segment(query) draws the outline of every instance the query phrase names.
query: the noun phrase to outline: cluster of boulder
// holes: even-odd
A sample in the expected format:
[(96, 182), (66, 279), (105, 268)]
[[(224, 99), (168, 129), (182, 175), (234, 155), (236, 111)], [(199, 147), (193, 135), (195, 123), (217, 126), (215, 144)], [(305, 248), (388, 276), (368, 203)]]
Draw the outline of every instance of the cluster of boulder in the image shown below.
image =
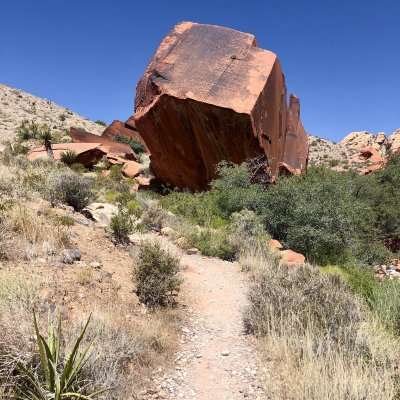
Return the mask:
[[(137, 157), (129, 144), (123, 143), (113, 139), (118, 135), (124, 138), (138, 140), (146, 148), (142, 138), (134, 127), (125, 124), (120, 121), (114, 121), (111, 125), (106, 128), (102, 135), (97, 135), (75, 128), (70, 128), (70, 135), (72, 143), (51, 144), (53, 155), (55, 160), (60, 160), (63, 153), (72, 152), (75, 154), (75, 162), (81, 164), (86, 167), (91, 167), (101, 160), (106, 159), (113, 165), (121, 165), (123, 174), (128, 177), (135, 177), (139, 175), (143, 166), (137, 162)], [(31, 150), (27, 157), (31, 160), (49, 156), (44, 145)]]

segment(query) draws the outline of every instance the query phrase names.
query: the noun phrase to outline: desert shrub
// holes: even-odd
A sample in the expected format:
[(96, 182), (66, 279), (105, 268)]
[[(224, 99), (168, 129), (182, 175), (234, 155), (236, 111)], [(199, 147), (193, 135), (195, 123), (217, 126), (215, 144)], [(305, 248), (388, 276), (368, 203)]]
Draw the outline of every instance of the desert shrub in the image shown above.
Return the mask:
[(330, 159), (328, 163), (330, 167), (334, 167), (339, 165), (340, 164), (340, 160), (336, 159)]
[(40, 129), (39, 125), (33, 121), (30, 122), (29, 120), (25, 119), (20, 124), (16, 129), (17, 137), (19, 140), (23, 141), (38, 138)]
[[(31, 321), (31, 312), (32, 308), (37, 308), (41, 306), (38, 296), (38, 290), (43, 282), (36, 274), (24, 271), (20, 268), (13, 267), (11, 270), (0, 268), (0, 387), (9, 395), (16, 382), (15, 368), (18, 362), (29, 363), (33, 362), (36, 353), (35, 349), (31, 346), (30, 337), (32, 332)], [(14, 319), (18, 321), (18, 324), (9, 324)]]
[(107, 126), (106, 122), (105, 122), (102, 120), (96, 120), (95, 123), (100, 125), (103, 126)]
[(84, 165), (80, 163), (74, 163), (70, 165), (70, 169), (75, 172), (81, 174), (86, 172), (87, 171)]
[(247, 330), (261, 336), (266, 335), (273, 329), (278, 335), (282, 326), (278, 321), (283, 321), (296, 317), (291, 323), (293, 329), (297, 332), (305, 332), (309, 329), (319, 333), (325, 340), (344, 345), (354, 345), (360, 320), (360, 308), (358, 302), (354, 299), (345, 283), (338, 275), (322, 274), (317, 268), (307, 265), (297, 268), (293, 268), (282, 266), (273, 270), (268, 270), (258, 275), (249, 292), (249, 304), (245, 317), (245, 323)]
[(136, 153), (144, 153), (146, 150), (146, 146), (141, 142), (133, 138), (128, 138), (121, 135), (117, 134), (114, 139), (115, 140), (119, 142), (127, 144), (131, 147), (135, 154)]
[(60, 121), (64, 122), (66, 120), (67, 116), (63, 113), (59, 115), (59, 117)]
[(92, 188), (91, 181), (70, 170), (67, 169), (63, 170), (56, 170), (50, 173), (46, 181), (46, 198), (53, 203), (63, 203), (72, 206), (75, 210), (79, 211), (86, 207), (93, 199)]
[(141, 302), (151, 307), (158, 306), (164, 306), (170, 302), (172, 297), (177, 294), (180, 290), (181, 283), (179, 259), (166, 250), (162, 249), (159, 243), (153, 242), (147, 242), (142, 245), (138, 254), (133, 272), (134, 281), (136, 285), (136, 292)]
[(140, 212), (141, 218), (141, 224), (145, 230), (151, 230), (160, 231), (163, 226), (164, 221), (166, 217), (167, 213), (161, 206), (158, 202), (159, 201), (148, 198), (139, 198), (140, 206), (138, 212)]
[(187, 235), (190, 245), (197, 248), (203, 255), (220, 258), (224, 260), (231, 261), (235, 260), (236, 248), (230, 239), (230, 231), (226, 228), (215, 229), (209, 228), (200, 230), (194, 229)]
[(360, 241), (365, 241), (369, 234), (369, 228), (373, 226), (374, 214), (370, 207), (362, 201), (355, 201), (353, 190), (353, 174), (340, 173), (321, 167), (311, 167), (306, 173), (299, 177), (282, 178), (265, 192), (263, 215), (266, 228), (273, 237), (279, 240), (287, 247), (306, 255), (308, 259), (321, 264), (332, 262), (344, 261), (352, 256), (355, 248)]
[(60, 156), (60, 161), (69, 166), (70, 166), (75, 163), (76, 157), (77, 157), (77, 153), (72, 150), (67, 150), (63, 152), (62, 152)]
[[(303, 400), (344, 399), (359, 399), (372, 400), (377, 399), (394, 400), (398, 391), (396, 377), (399, 360), (399, 341), (392, 335), (383, 329), (381, 322), (375, 320), (357, 297), (353, 295), (345, 282), (348, 278), (348, 272), (338, 267), (324, 267), (323, 272), (309, 265), (298, 268), (291, 268), (280, 266), (276, 259), (262, 247), (258, 248), (254, 247), (252, 252), (243, 253), (238, 261), (251, 272), (252, 283), (248, 295), (249, 303), (244, 313), (245, 327), (260, 338), (260, 347), (274, 364), (271, 380), (284, 383), (273, 386), (273, 393), (278, 398), (290, 398)], [(381, 376), (378, 383), (373, 379), (376, 375)]]
[[(165, 356), (169, 356), (175, 348), (176, 332), (175, 324), (176, 314), (174, 309), (158, 309), (146, 314), (132, 316), (130, 308), (117, 303), (107, 308), (107, 312), (102, 312), (98, 310), (94, 312), (83, 345), (92, 344), (92, 355), (85, 366), (85, 375), (94, 382), (102, 382), (104, 386), (113, 388), (113, 390), (106, 393), (101, 397), (108, 400), (137, 398), (143, 389), (141, 386), (152, 369), (163, 362)], [(146, 388), (149, 382), (145, 382)]]
[(120, 242), (127, 242), (129, 234), (131, 234), (133, 230), (134, 226), (132, 216), (126, 211), (121, 207), (119, 207), (118, 213), (112, 217), (110, 223), (110, 227), (115, 238)]
[(109, 172), (110, 170), (109, 179), (120, 181), (121, 180), (122, 180), (123, 175), (122, 174), (122, 166), (117, 164), (111, 166)]
[[(360, 177), (355, 183), (355, 190), (357, 201), (365, 201), (369, 204), (376, 214), (375, 222), (374, 226), (377, 231), (376, 235), (381, 240), (387, 240), (395, 242), (400, 242), (400, 155), (392, 155), (384, 169), (380, 170), (375, 173)], [(395, 251), (400, 249), (393, 248)]]

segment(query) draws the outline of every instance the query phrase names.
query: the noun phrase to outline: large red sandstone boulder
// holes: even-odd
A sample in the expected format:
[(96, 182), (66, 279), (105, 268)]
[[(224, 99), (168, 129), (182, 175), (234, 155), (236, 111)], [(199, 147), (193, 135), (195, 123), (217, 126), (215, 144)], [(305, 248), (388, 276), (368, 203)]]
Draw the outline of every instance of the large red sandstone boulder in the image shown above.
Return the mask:
[(124, 157), (129, 160), (136, 160), (135, 154), (129, 145), (115, 141), (103, 136), (99, 136), (76, 128), (70, 128), (70, 135), (74, 143), (100, 143), (100, 149), (104, 151), (108, 156), (115, 157)]
[[(279, 174), (280, 163), (285, 163), (296, 172), (305, 167), (308, 153), (307, 135), (302, 127), (299, 117), (299, 101), (294, 96), (288, 116), (285, 81), (279, 60), (274, 53), (259, 48), (253, 35), (222, 27), (184, 22), (177, 25), (164, 39), (147, 68), (137, 87), (135, 102), (135, 122), (151, 153), (151, 168), (158, 181), (177, 187), (204, 190), (215, 176), (215, 166), (222, 160), (240, 163), (247, 159), (266, 154), (266, 170), (273, 178)], [(289, 139), (286, 146), (287, 135)]]

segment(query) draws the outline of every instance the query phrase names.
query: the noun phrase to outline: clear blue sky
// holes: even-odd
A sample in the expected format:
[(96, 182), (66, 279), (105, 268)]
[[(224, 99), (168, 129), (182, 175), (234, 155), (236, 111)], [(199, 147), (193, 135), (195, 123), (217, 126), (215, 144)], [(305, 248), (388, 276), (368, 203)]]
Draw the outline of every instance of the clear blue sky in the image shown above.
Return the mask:
[(186, 1), (82, 0), (0, 0), (0, 82), (19, 88), (38, 96), (47, 98), (92, 119), (100, 119), (110, 122), (114, 119), (124, 120), (133, 114), (135, 87), (148, 62), (164, 36), (177, 22), (184, 20), (225, 26), (256, 34), (260, 47), (274, 51), (280, 58), (287, 81), (288, 93), (294, 91), (301, 99), (303, 122), (309, 133), (339, 141), (349, 131), (368, 130), (374, 133), (384, 131), (388, 134), (400, 127), (400, 0), (306, 0)]

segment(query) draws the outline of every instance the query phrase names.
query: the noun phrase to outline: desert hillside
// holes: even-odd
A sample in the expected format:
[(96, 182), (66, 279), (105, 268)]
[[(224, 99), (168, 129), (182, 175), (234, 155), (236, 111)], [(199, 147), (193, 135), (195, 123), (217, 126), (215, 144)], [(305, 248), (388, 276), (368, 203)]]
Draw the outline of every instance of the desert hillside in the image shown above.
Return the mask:
[(49, 100), (35, 96), (24, 91), (0, 83), (0, 142), (6, 140), (12, 139), (15, 135), (16, 128), (20, 125), (23, 120), (33, 121), (40, 124), (46, 123), (51, 127), (53, 131), (63, 131), (68, 132), (70, 127), (78, 127), (95, 134), (99, 134), (104, 130), (104, 126), (94, 122), (64, 107), (60, 106)]

